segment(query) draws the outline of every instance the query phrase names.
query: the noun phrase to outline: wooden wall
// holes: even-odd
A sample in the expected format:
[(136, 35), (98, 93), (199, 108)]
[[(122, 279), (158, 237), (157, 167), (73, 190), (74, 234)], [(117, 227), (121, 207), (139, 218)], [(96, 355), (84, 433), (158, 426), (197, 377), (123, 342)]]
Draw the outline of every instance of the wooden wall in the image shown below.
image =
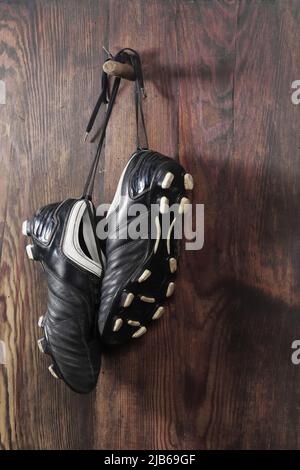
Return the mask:
[[(291, 363), (291, 341), (300, 338), (300, 260), (299, 255), (300, 107), (291, 103), (291, 82), (300, 78), (300, 10), (298, 0), (61, 0), (1, 0), (0, 5), (0, 79), (6, 83), (6, 105), (0, 104), (0, 337), (6, 343), (7, 365), (0, 365), (0, 449), (222, 449), (295, 448), (300, 446), (300, 368)], [(102, 44), (114, 52), (125, 46), (135, 48), (141, 53), (145, 70), (147, 97), (145, 111), (151, 147), (180, 160), (195, 177), (194, 202), (205, 204), (205, 244), (202, 251), (183, 253), (176, 295), (166, 314), (149, 333), (129, 346), (104, 357), (100, 381), (96, 391), (88, 396), (76, 395), (48, 374), (49, 359), (39, 353), (36, 343), (40, 333), (36, 322), (46, 307), (46, 287), (40, 267), (28, 261), (24, 253), (25, 241), (21, 234), (21, 222), (43, 204), (79, 195), (96, 143), (82, 143), (86, 123), (99, 91), (101, 66), (105, 56)], [(97, 200), (110, 202), (121, 172), (135, 143), (132, 84), (124, 83), (109, 127), (98, 180)]]

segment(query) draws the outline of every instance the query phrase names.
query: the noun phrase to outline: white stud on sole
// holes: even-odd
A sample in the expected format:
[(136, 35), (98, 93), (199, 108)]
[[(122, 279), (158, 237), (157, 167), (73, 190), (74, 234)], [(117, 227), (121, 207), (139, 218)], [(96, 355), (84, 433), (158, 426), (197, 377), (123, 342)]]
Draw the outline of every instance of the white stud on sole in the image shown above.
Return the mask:
[(54, 370), (54, 366), (52, 363), (48, 368), (49, 372), (51, 373), (53, 377), (57, 379), (59, 378), (55, 372)]
[(34, 245), (27, 245), (26, 247), (26, 251), (27, 255), (30, 260), (34, 260), (33, 250), (34, 246)]
[(28, 224), (27, 220), (25, 220), (22, 225), (22, 233), (24, 236), (28, 236), (27, 226)]
[(156, 231), (156, 240), (154, 248), (154, 254), (156, 253), (158, 248), (161, 236), (161, 228), (159, 218), (157, 215), (155, 219)]
[(165, 310), (164, 307), (159, 307), (155, 312), (153, 316), (152, 315), (152, 320), (156, 320), (160, 318), (163, 314)]
[(139, 321), (131, 320), (130, 319), (126, 322), (131, 326), (140, 326), (140, 322)]
[(163, 180), (161, 185), (163, 189), (169, 189), (172, 183), (174, 178), (174, 174), (170, 172), (167, 172)]
[(44, 339), (42, 338), (40, 338), (37, 342), (39, 350), (43, 353), (45, 353), (44, 346), (43, 348)]
[(153, 303), (155, 302), (155, 298), (151, 297), (143, 296), (143, 295), (140, 297), (141, 301), (148, 303)]
[(147, 269), (146, 269), (140, 277), (139, 276), (138, 282), (141, 283), (147, 280), (151, 275), (151, 271)]
[(170, 258), (169, 261), (169, 265), (170, 271), (171, 273), (175, 273), (177, 269), (177, 260), (174, 258)]
[(116, 319), (116, 320), (113, 327), (113, 332), (115, 332), (119, 331), (123, 324), (123, 320), (120, 318)]
[(43, 327), (43, 323), (44, 317), (42, 314), (39, 318), (38, 323), (38, 325), (41, 329)]
[(163, 196), (160, 201), (160, 209), (159, 209), (161, 214), (164, 214), (168, 212), (169, 210), (169, 201), (167, 197), (165, 196)]
[(146, 327), (143, 326), (137, 330), (132, 336), (132, 338), (137, 338), (141, 336), (146, 333), (147, 330)]
[(184, 197), (183, 197), (180, 202), (179, 208), (178, 210), (179, 214), (185, 214), (187, 212), (190, 202), (188, 198)]
[(187, 173), (187, 174), (184, 175), (184, 186), (186, 190), (193, 190), (194, 184), (192, 175)]
[(174, 292), (175, 288), (175, 283), (171, 282), (170, 282), (167, 289), (166, 296), (167, 297), (171, 297)]
[(124, 302), (123, 307), (127, 308), (128, 307), (130, 306), (134, 298), (134, 294), (132, 293), (128, 293), (128, 294)]
[(172, 222), (169, 228), (167, 236), (167, 251), (170, 256), (171, 249), (170, 248), (170, 247), (172, 231), (174, 227), (176, 221), (176, 217), (175, 217)]

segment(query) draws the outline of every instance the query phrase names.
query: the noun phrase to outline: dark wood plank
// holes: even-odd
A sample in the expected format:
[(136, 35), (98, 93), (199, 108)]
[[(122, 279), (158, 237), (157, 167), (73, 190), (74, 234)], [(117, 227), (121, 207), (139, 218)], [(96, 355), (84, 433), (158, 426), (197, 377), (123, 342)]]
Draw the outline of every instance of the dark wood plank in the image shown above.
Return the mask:
[[(298, 14), (295, 2), (244, 2), (220, 2), (216, 9), (205, 4), (204, 12), (195, 8), (193, 17), (203, 19), (201, 42), (195, 46), (200, 52), (201, 60), (195, 51), (195, 63), (202, 71), (201, 86), (182, 84), (181, 159), (193, 167), (199, 186), (194, 197), (205, 202), (205, 248), (197, 255), (186, 253), (185, 276), (181, 277), (184, 292), (190, 292), (186, 303), (192, 340), (186, 331), (181, 345), (183, 369), (187, 387), (186, 404), (190, 403), (190, 413), (183, 423), (191, 432), (193, 445), (208, 448), (291, 448), (299, 446), (299, 416), (296, 411), (299, 380), (290, 359), (290, 349), (297, 327), (298, 293), (294, 287), (298, 285), (298, 247), (294, 234), (298, 227), (292, 214), (297, 217), (298, 136), (296, 132), (299, 116), (290, 101), (290, 88), (299, 60), (293, 52), (287, 56), (286, 49), (292, 51), (292, 43), (299, 35), (296, 25)], [(213, 18), (217, 11), (223, 11), (223, 21), (227, 24), (237, 5), (237, 35), (231, 37), (220, 28), (223, 24), (220, 20), (214, 30), (228, 44), (225, 48), (216, 40), (219, 48), (205, 47), (209, 34), (214, 28), (206, 17)], [(194, 50), (183, 21), (182, 40), (186, 39), (184, 50)], [(185, 357), (187, 340), (191, 345), (189, 358)], [(190, 65), (193, 56), (190, 51), (185, 57)], [(191, 121), (192, 129), (186, 130)]]
[(44, 2), (30, 0), (22, 2), (1, 2), (0, 8), (1, 28), (1, 54), (6, 59), (3, 67), (8, 91), (8, 106), (10, 110), (10, 139), (6, 149), (10, 159), (10, 179), (7, 178), (6, 163), (1, 178), (1, 195), (5, 201), (6, 188), (9, 183), (5, 228), (1, 264), (1, 338), (6, 341), (8, 357), (7, 368), (1, 367), (1, 414), (0, 425), (1, 447), (6, 448), (87, 448), (93, 447), (93, 427), (95, 394), (82, 397), (70, 392), (62, 383), (54, 381), (47, 371), (49, 359), (41, 356), (35, 344), (40, 334), (37, 325), (38, 316), (43, 314), (46, 304), (46, 288), (44, 279), (37, 266), (31, 266), (24, 254), (25, 239), (21, 236), (21, 223), (39, 207), (46, 203), (82, 193), (83, 181), (95, 144), (83, 145), (82, 138), (91, 108), (99, 92), (101, 67), (103, 59), (100, 46), (105, 42), (106, 22), (107, 2), (80, 2), (72, 0)]
[[(299, 73), (299, 56), (295, 52), (295, 43), (299, 43), (299, 3), (294, 1), (288, 2), (280, 1), (241, 2), (239, 14), (236, 71), (235, 76), (234, 149), (229, 164), (229, 176), (228, 201), (233, 202), (227, 224), (233, 228), (228, 255), (233, 267), (235, 286), (239, 306), (228, 324), (234, 335), (228, 343), (228, 355), (223, 353), (227, 370), (223, 377), (224, 382), (232, 385), (232, 393), (223, 412), (219, 413), (219, 419), (236, 430), (232, 437), (228, 434), (221, 436), (215, 431), (212, 442), (219, 445), (230, 446), (236, 445), (243, 448), (299, 448), (299, 415), (297, 408), (300, 376), (290, 359), (292, 342), (299, 334), (299, 289), (299, 246), (296, 233), (299, 233), (299, 130), (300, 118), (299, 111), (291, 102), (291, 83)], [(237, 379), (239, 369), (243, 374)], [(236, 352), (233, 344), (236, 339)]]
[[(205, 204), (205, 241), (203, 250), (184, 252), (177, 288), (176, 303), (174, 308), (177, 321), (174, 325), (173, 334), (176, 339), (175, 346), (177, 354), (177, 380), (174, 384), (178, 393), (177, 418), (181, 439), (181, 448), (202, 449), (211, 447), (209, 435), (215, 413), (219, 416), (220, 410), (218, 404), (215, 400), (216, 382), (219, 378), (222, 368), (222, 357), (217, 332), (226, 312), (234, 307), (234, 299), (224, 280), (230, 275), (231, 267), (227, 260), (226, 251), (230, 230), (225, 221), (229, 206), (225, 197), (228, 180), (227, 169), (234, 142), (233, 128), (234, 108), (234, 95), (235, 45), (237, 28), (238, 2), (181, 2), (178, 24), (178, 42), (180, 49), (178, 60), (181, 69), (179, 95), (179, 123), (180, 161), (195, 178), (194, 202)], [(228, 390), (224, 383), (222, 389), (224, 403), (228, 394)], [(217, 432), (223, 434), (217, 421)]]

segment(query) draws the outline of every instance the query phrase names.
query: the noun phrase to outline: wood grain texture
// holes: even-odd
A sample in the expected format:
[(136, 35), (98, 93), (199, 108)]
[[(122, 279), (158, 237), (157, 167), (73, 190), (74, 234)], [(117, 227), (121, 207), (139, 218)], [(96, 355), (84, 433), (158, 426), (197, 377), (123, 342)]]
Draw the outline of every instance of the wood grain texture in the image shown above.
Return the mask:
[[(62, 0), (0, 1), (0, 79), (6, 82), (7, 102), (0, 109), (0, 339), (6, 342), (8, 363), (0, 368), (0, 449), (211, 449), (300, 448), (299, 409), (300, 371), (290, 360), (292, 340), (300, 338), (299, 307), (300, 260), (299, 245), (299, 186), (300, 108), (291, 103), (291, 82), (300, 78), (299, 31), (300, 12), (298, 0), (194, 0)], [(134, 47), (141, 53), (145, 71), (147, 98), (144, 103), (150, 146), (180, 161), (195, 178), (194, 202), (205, 203), (205, 246), (200, 252), (183, 252), (175, 296), (166, 313), (143, 338), (128, 346), (104, 355), (100, 380), (96, 392), (86, 397), (77, 396), (51, 377), (47, 370), (49, 361), (40, 355), (36, 345), (38, 337), (37, 319), (46, 306), (46, 287), (41, 271), (25, 259), (21, 224), (35, 209), (46, 203), (79, 194), (96, 142), (83, 145), (82, 138), (88, 117), (99, 91), (103, 55), (102, 44), (115, 53), (122, 47)], [(97, 201), (111, 202), (120, 174), (135, 146), (135, 130), (132, 83), (122, 83), (109, 127), (97, 182)]]
[(24, 253), (25, 241), (20, 232), (21, 222), (30, 216), (35, 209), (51, 201), (60, 200), (71, 195), (80, 195), (83, 175), (87, 172), (86, 161), (90, 159), (94, 145), (86, 146), (82, 144), (82, 138), (91, 107), (99, 88), (99, 77), (102, 59), (99, 55), (99, 48), (94, 49), (94, 43), (103, 44), (105, 34), (105, 18), (101, 13), (106, 4), (91, 2), (26, 1), (21, 2), (1, 2), (0, 7), (2, 53), (5, 60), (1, 69), (7, 86), (7, 111), (1, 107), (8, 117), (8, 124), (11, 129), (9, 138), (2, 139), (5, 144), (3, 158), (8, 166), (8, 155), (10, 159), (9, 176), (1, 172), (1, 199), (7, 200), (1, 263), (1, 338), (6, 342), (8, 359), (7, 367), (1, 367), (1, 418), (0, 423), (1, 447), (7, 448), (88, 448), (93, 446), (93, 423), (95, 399), (93, 395), (86, 397), (77, 396), (66, 389), (63, 384), (54, 382), (46, 369), (50, 361), (39, 354), (36, 344), (40, 333), (36, 321), (46, 308), (46, 287), (40, 267), (29, 263)]

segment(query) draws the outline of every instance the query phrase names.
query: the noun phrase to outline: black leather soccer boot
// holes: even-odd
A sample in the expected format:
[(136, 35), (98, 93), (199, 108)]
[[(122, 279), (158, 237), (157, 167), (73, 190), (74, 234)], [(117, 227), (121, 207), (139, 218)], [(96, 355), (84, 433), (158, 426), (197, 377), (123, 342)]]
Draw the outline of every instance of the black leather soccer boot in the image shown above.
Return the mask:
[[(104, 342), (110, 344), (119, 344), (143, 335), (152, 321), (160, 318), (164, 312), (164, 302), (174, 293), (179, 249), (179, 240), (175, 239), (174, 232), (175, 223), (187, 209), (189, 201), (185, 191), (193, 189), (193, 178), (173, 159), (149, 150), (140, 150), (132, 156), (120, 180), (118, 188), (107, 217), (108, 237), (106, 244), (106, 255), (107, 265), (102, 285), (101, 300), (99, 315), (99, 329)], [(142, 216), (147, 218), (148, 231), (146, 239), (141, 237), (133, 240), (125, 233), (120, 237), (121, 231), (129, 228), (135, 217), (128, 217), (129, 209), (136, 204), (142, 204), (146, 209)], [(173, 206), (174, 208), (167, 218), (165, 217)], [(157, 214), (152, 210), (156, 204)]]
[[(142, 107), (142, 98), (144, 94), (144, 85), (140, 59), (136, 51), (128, 50), (127, 60), (134, 68), (136, 78), (135, 85), (135, 95), (137, 126), (137, 150), (132, 156), (120, 179), (117, 191), (107, 216), (108, 237), (106, 243), (106, 271), (103, 279), (99, 315), (99, 330), (103, 341), (108, 344), (120, 344), (143, 335), (151, 322), (161, 317), (164, 312), (164, 304), (167, 298), (171, 297), (175, 289), (175, 279), (180, 244), (174, 235), (175, 224), (186, 210), (189, 202), (185, 192), (193, 189), (193, 178), (175, 160), (148, 149), (148, 143)], [(147, 236), (133, 239), (126, 233), (120, 234), (127, 231), (135, 218), (127, 216), (135, 204), (142, 204), (145, 209), (143, 216), (147, 219), (148, 225)], [(142, 149), (139, 137), (139, 119), (140, 117), (144, 135), (144, 144)], [(165, 220), (170, 208), (175, 203), (175, 208), (169, 220)], [(158, 209), (153, 221), (153, 205), (157, 205)]]
[[(46, 312), (39, 320), (38, 324), (43, 330), (44, 336), (37, 341), (41, 351), (51, 356), (53, 362), (48, 369), (54, 377), (63, 379), (70, 388), (79, 393), (88, 393), (96, 386), (101, 364), (101, 348), (97, 320), (103, 271), (102, 252), (96, 234), (95, 209), (92, 203), (92, 195), (95, 177), (107, 126), (118, 89), (120, 80), (116, 78), (105, 116), (100, 138), (93, 163), (86, 182), (82, 197), (78, 199), (68, 199), (60, 203), (50, 204), (38, 210), (30, 220), (23, 222), (23, 235), (31, 237), (33, 243), (26, 246), (26, 252), (30, 259), (40, 261), (46, 274), (48, 286), (48, 302)], [(107, 103), (108, 93), (108, 80), (106, 74), (102, 75), (102, 90), (88, 125), (87, 132), (91, 129), (97, 113), (102, 103)]]
[[(63, 379), (70, 388), (79, 393), (88, 393), (96, 386), (101, 363), (101, 354), (99, 337), (96, 320), (96, 312), (99, 306), (101, 282), (103, 269), (101, 253), (98, 247), (89, 213), (95, 214), (93, 204), (82, 199), (69, 199), (62, 202), (45, 206), (38, 210), (30, 220), (23, 223), (22, 233), (26, 236), (31, 237), (32, 243), (26, 246), (26, 252), (30, 259), (40, 261), (46, 274), (48, 286), (48, 299), (46, 313), (40, 317), (38, 324), (43, 330), (44, 336), (38, 340), (38, 345), (41, 351), (51, 356), (53, 363), (49, 366), (49, 370), (54, 377)], [(87, 205), (91, 205), (89, 211)]]

